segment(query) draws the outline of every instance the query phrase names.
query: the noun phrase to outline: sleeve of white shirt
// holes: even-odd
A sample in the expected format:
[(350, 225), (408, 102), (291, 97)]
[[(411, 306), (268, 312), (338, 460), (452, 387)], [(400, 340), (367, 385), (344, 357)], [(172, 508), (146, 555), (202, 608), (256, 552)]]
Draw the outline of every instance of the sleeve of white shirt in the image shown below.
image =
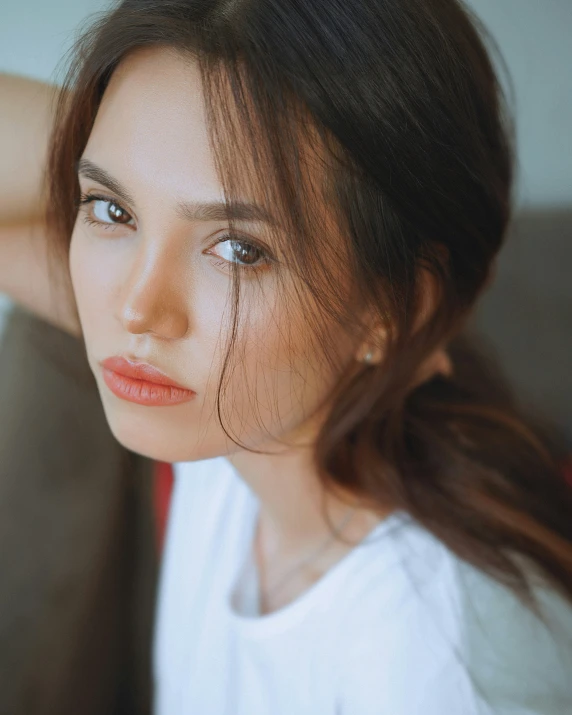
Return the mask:
[(458, 561), (451, 572), (455, 577), (420, 594), (420, 599), (389, 618), (381, 613), (379, 623), (372, 623), (347, 658), (341, 657), (341, 693), (338, 715), (572, 715), (572, 604), (546, 585), (533, 584), (546, 625), (521, 603), (511, 590), (465, 563)]

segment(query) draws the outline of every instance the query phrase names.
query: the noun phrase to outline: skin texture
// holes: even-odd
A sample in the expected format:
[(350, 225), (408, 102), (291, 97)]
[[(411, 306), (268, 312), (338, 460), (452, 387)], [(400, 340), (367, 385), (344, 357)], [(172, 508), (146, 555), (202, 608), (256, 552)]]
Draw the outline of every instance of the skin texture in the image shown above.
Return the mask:
[[(232, 275), (223, 262), (241, 259), (230, 243), (212, 245), (225, 231), (225, 221), (190, 221), (177, 215), (176, 201), (215, 201), (224, 197), (209, 148), (198, 70), (190, 62), (163, 48), (142, 48), (126, 58), (114, 74), (104, 96), (83, 156), (112, 175), (132, 196), (129, 204), (96, 180), (79, 175), (82, 194), (99, 193), (121, 208), (110, 215), (111, 204), (101, 200), (84, 205), (77, 217), (70, 248), (70, 271), (89, 361), (98, 385), (109, 425), (119, 442), (133, 451), (167, 462), (201, 460), (225, 454), (262, 502), (255, 546), (263, 583), (279, 580), (281, 575), (323, 541), (330, 533), (319, 512), (318, 487), (311, 466), (309, 447), (323, 413), (305, 419), (326, 397), (332, 376), (325, 374), (317, 357), (305, 352), (303, 314), (280, 312), (280, 299), (270, 266), (253, 281), (244, 273), (240, 319), (246, 315), (248, 349), (240, 368), (229, 376), (224, 423), (247, 445), (276, 452), (270, 455), (251, 454), (228, 440), (213, 409), (229, 323)], [(174, 406), (148, 407), (121, 400), (104, 383), (100, 361), (112, 355), (122, 355), (154, 364), (178, 383), (198, 393), (193, 401)], [(266, 610), (277, 608), (305, 589), (350, 548), (337, 543), (308, 571), (302, 571)], [(360, 539), (379, 521), (380, 516), (359, 510), (344, 531), (345, 538)], [(239, 224), (243, 236), (264, 243), (264, 225), (253, 222)], [(331, 497), (328, 502), (335, 523), (347, 513), (347, 504)], [(268, 441), (266, 429), (295, 445), (287, 449)], [(85, 223), (86, 215), (109, 226), (95, 226)], [(283, 341), (285, 328), (300, 340)], [(367, 346), (360, 346), (354, 358), (367, 351)]]
[(57, 88), (43, 82), (23, 76), (14, 76), (0, 72), (0, 155), (2, 159), (0, 167), (0, 225), (18, 225), (27, 224), (42, 217), (41, 175), (45, 163), (48, 134), (52, 119), (52, 104), (57, 94)]
[(63, 266), (56, 277), (49, 275), (46, 229), (43, 222), (44, 199), (42, 177), (46, 159), (49, 134), (53, 117), (53, 106), (61, 88), (26, 77), (0, 73), (0, 198), (0, 292), (55, 326), (79, 337), (81, 332), (69, 300), (67, 267)]

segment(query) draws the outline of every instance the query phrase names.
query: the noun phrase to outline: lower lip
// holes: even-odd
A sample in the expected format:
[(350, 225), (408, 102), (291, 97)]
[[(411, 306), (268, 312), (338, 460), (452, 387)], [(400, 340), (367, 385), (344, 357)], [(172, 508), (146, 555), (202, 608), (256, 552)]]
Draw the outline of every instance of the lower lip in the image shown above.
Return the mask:
[(162, 406), (178, 404), (192, 400), (196, 396), (195, 392), (176, 387), (167, 386), (127, 377), (103, 367), (103, 375), (105, 383), (116, 396), (128, 401), (147, 406)]

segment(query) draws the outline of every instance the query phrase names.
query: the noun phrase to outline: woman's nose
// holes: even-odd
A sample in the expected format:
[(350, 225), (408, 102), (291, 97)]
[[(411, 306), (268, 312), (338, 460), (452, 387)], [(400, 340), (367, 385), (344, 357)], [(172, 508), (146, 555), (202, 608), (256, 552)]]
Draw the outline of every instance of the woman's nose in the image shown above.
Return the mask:
[(151, 332), (160, 337), (171, 339), (182, 338), (187, 332), (189, 327), (186, 299), (181, 288), (182, 282), (173, 263), (157, 256), (153, 257), (141, 255), (135, 262), (122, 292), (118, 310), (118, 317), (127, 332), (138, 334)]

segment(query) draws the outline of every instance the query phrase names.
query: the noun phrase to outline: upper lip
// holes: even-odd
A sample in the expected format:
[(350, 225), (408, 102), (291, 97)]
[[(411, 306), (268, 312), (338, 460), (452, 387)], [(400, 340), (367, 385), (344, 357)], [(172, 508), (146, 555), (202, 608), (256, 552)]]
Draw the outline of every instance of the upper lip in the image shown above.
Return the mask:
[(110, 370), (128, 377), (158, 384), (176, 387), (187, 390), (190, 389), (176, 382), (155, 367), (145, 362), (133, 362), (121, 356), (114, 356), (101, 361), (102, 366)]

